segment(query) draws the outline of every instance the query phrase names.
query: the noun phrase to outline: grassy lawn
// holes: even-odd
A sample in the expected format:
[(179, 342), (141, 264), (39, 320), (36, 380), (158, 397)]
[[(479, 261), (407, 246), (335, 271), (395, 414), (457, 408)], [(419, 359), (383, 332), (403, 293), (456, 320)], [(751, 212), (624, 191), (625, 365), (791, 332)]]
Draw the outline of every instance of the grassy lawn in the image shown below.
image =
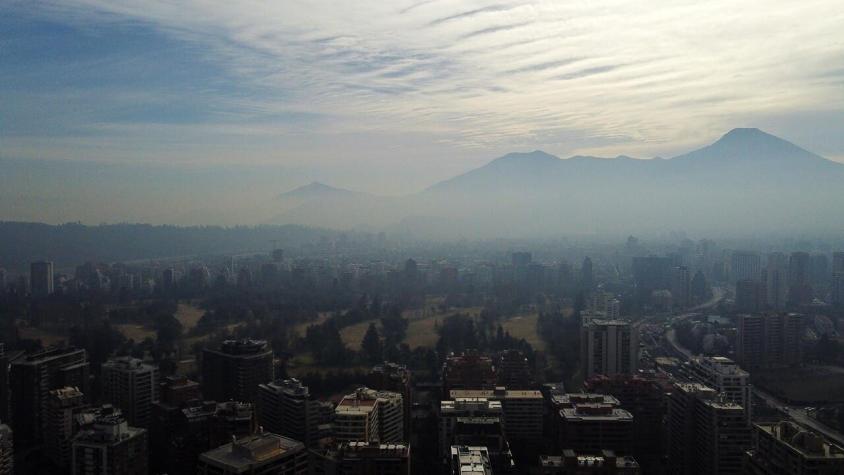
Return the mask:
[(156, 340), (156, 332), (153, 330), (142, 325), (136, 324), (114, 324), (114, 328), (120, 332), (125, 338), (134, 340), (136, 342), (141, 342), (148, 337)]
[(361, 342), (371, 322), (375, 322), (380, 334), (381, 330), (381, 323), (376, 319), (361, 322), (344, 328), (340, 330), (341, 337), (346, 346), (350, 349), (355, 351), (359, 351), (361, 347)]
[(331, 312), (322, 312), (318, 314), (317, 319), (309, 322), (300, 323), (293, 327), (293, 331), (297, 336), (304, 337), (306, 333), (308, 326), (312, 325), (316, 325), (320, 324), (324, 322), (331, 316)]
[(179, 303), (176, 312), (174, 316), (182, 325), (185, 332), (187, 332), (194, 328), (204, 314), (204, 310), (190, 303)]
[(54, 333), (44, 329), (35, 327), (23, 326), (19, 325), (18, 330), (19, 336), (24, 339), (41, 340), (41, 342), (44, 347), (57, 344), (68, 340), (67, 336), (63, 335), (59, 332)]
[(526, 340), (535, 350), (545, 350), (545, 342), (542, 340), (537, 332), (537, 324), (538, 314), (532, 314), (515, 316), (502, 323), (502, 326), (512, 337)]

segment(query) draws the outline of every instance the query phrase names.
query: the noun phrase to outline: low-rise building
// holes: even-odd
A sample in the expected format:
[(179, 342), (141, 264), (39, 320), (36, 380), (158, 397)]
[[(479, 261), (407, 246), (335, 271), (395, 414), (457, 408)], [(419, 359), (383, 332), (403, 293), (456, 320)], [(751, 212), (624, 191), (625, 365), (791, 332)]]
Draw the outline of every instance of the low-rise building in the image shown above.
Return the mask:
[(754, 428), (756, 443), (754, 449), (747, 452), (745, 460), (745, 473), (755, 475), (831, 475), (844, 473), (844, 448), (827, 440), (820, 434), (788, 421), (784, 422), (755, 424)]
[(304, 445), (300, 442), (267, 432), (263, 432), (237, 439), (200, 455), (196, 474), (201, 475), (238, 475), (242, 474), (269, 475), (304, 475), (308, 473), (308, 457)]

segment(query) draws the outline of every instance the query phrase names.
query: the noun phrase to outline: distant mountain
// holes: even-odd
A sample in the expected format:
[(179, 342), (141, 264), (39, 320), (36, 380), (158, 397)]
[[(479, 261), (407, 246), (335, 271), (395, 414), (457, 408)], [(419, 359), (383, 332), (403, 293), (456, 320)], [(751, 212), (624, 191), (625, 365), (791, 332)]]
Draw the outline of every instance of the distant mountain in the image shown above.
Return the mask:
[(709, 146), (669, 159), (636, 159), (621, 155), (615, 158), (579, 156), (562, 159), (541, 151), (507, 154), (471, 171), (436, 184), (418, 193), (399, 198), (349, 195), (315, 186), (308, 207), (300, 209), (299, 220), (281, 221), (324, 226), (372, 226), (437, 237), (520, 237), (572, 233), (661, 231), (681, 229), (704, 232), (760, 232), (803, 228), (844, 231), (844, 221), (837, 203), (844, 202), (844, 166), (757, 129), (734, 129)]
[(365, 193), (358, 192), (334, 187), (317, 182), (311, 183), (294, 189), (279, 195), (278, 198), (284, 201), (288, 200), (305, 201), (317, 199), (324, 199), (347, 198), (351, 196), (356, 196), (365, 195)]

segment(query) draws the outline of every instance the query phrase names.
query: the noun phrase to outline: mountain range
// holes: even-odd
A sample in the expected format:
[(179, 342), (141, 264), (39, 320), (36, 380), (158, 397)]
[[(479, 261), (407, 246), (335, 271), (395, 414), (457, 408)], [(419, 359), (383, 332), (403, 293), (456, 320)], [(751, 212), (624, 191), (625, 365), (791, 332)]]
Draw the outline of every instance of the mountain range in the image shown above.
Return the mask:
[(611, 158), (576, 156), (564, 159), (539, 151), (506, 154), (481, 167), (436, 184), (420, 192), (397, 197), (383, 197), (314, 183), (282, 194), (277, 199), (278, 214), (272, 222), (339, 228), (383, 229), (432, 238), (534, 237), (568, 233), (618, 233), (681, 230), (695, 232), (729, 232), (743, 234), (754, 232), (806, 230), (844, 232), (844, 164), (831, 161), (758, 129), (734, 129), (709, 146), (670, 159), (638, 159), (622, 156)]

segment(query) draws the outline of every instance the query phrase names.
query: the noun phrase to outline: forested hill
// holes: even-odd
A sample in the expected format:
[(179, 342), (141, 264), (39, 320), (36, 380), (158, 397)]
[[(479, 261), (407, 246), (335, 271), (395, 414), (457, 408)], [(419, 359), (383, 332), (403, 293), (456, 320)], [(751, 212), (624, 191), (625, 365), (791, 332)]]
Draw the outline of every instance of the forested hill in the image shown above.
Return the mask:
[(268, 251), (272, 245), (271, 241), (277, 240), (279, 247), (294, 248), (304, 244), (318, 242), (320, 238), (334, 236), (333, 231), (294, 225), (246, 227), (230, 227), (204, 226), (184, 227), (164, 225), (130, 224), (114, 224), (90, 226), (75, 223), (58, 225), (17, 222), (0, 222), (0, 267), (19, 272), (27, 269), (30, 262), (37, 260), (52, 260), (58, 268), (77, 265), (86, 261), (108, 262), (193, 255)]

